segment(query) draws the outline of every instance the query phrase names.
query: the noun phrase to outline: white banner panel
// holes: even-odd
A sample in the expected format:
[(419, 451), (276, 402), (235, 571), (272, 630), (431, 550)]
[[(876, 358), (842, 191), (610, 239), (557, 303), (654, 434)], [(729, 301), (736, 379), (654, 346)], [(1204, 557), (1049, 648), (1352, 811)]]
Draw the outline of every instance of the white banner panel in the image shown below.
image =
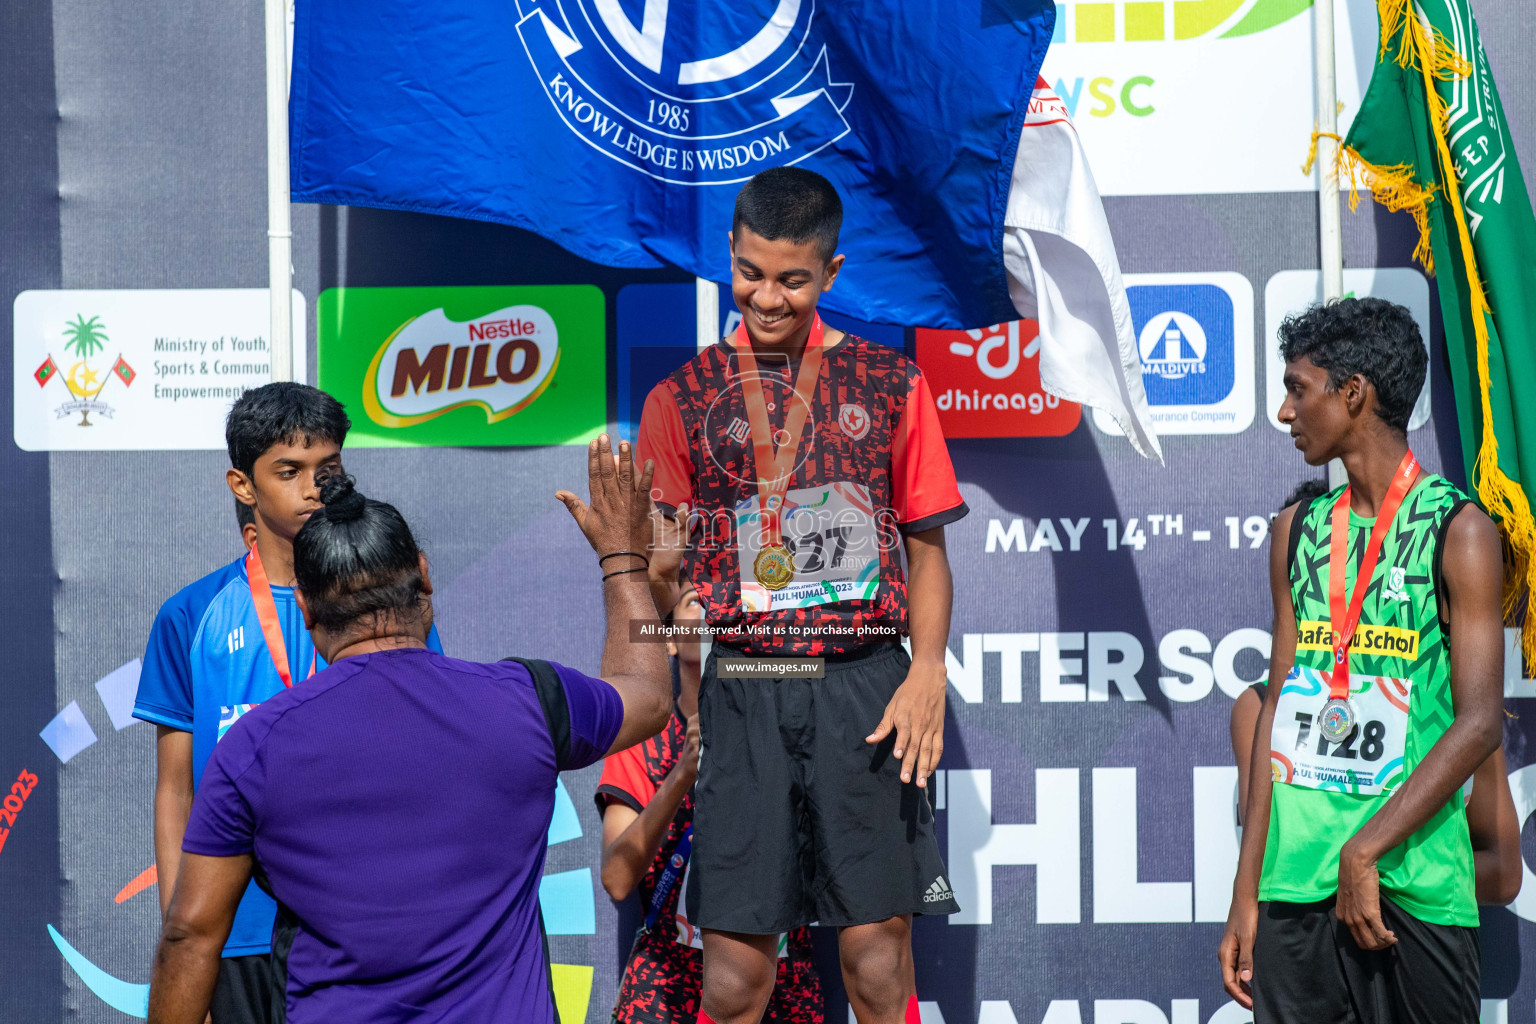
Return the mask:
[[(66, 290), (21, 292), (14, 302), (13, 428), (16, 445), (27, 451), (223, 449), (225, 415), (240, 393), (271, 381), (268, 290), (264, 289), (204, 289), (200, 290)], [(304, 297), (293, 291), (293, 338), (304, 339), (306, 319)], [(296, 380), (306, 380), (306, 350), (302, 341), (295, 345), (293, 367)]]
[[(1065, 104), (1080, 135), (1102, 196), (1315, 191), (1317, 175), (1300, 173), (1316, 117), (1311, 3), (1303, 0), (1078, 0), (1057, 4), (1058, 27), (1040, 74)], [(1342, 105), (1339, 133), (1346, 133), (1373, 64), (1377, 32), (1375, 4), (1351, 2), (1336, 5), (1337, 95)]]

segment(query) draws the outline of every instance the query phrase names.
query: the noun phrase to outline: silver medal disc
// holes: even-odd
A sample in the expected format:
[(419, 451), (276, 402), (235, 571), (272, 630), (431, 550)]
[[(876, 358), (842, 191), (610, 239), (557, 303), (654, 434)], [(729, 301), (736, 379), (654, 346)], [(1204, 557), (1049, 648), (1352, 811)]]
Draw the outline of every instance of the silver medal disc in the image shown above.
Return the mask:
[(1357, 726), (1357, 714), (1353, 704), (1348, 698), (1331, 698), (1325, 704), (1318, 716), (1318, 727), (1321, 735), (1331, 743), (1342, 743)]

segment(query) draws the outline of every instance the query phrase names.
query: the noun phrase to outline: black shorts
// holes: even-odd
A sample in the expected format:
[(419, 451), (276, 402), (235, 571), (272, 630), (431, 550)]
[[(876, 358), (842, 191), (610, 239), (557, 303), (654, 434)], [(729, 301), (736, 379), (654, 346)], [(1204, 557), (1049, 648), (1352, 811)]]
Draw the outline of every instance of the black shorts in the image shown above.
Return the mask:
[(1477, 1024), (1480, 1012), (1480, 954), (1477, 928), (1430, 924), (1416, 919), (1383, 895), (1380, 901), (1384, 926), (1395, 934), (1397, 942), (1383, 951), (1360, 950), (1349, 930), (1334, 914), (1334, 900), (1306, 904), (1261, 902), (1254, 953), (1254, 1024)]
[(286, 998), (269, 954), (254, 954), (221, 959), (211, 1007), (212, 1024), (284, 1024), (286, 1017)]
[(688, 916), (704, 928), (750, 934), (774, 934), (816, 921), (829, 927), (866, 924), (905, 914), (950, 914), (958, 912), (935, 837), (930, 789), (900, 782), (900, 762), (893, 757), (894, 734), (878, 745), (865, 744), (905, 676), (911, 661), (900, 646), (892, 644), (826, 663), (825, 678), (718, 678), (717, 658), (737, 654), (717, 644), (704, 667), (699, 701), (702, 757), (695, 793), (695, 834), (687, 895)]

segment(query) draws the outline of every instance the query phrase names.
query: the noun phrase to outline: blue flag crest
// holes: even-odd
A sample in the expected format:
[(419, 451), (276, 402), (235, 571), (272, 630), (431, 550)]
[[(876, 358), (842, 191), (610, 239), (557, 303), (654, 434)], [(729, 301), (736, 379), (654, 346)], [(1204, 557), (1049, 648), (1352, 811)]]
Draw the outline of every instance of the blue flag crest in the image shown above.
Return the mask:
[(593, 261), (632, 268), (672, 264), (712, 280), (729, 280), (727, 233), (739, 184), (767, 167), (798, 163), (831, 178), (845, 199), (842, 250), (850, 258), (826, 307), (868, 320), (909, 325), (971, 327), (1014, 319), (1002, 258), (1003, 219), (1021, 126), (1054, 23), (1055, 5), (1043, 0), (904, 0), (900, 3), (818, 4), (815, 0), (477, 0), (300, 0), (297, 8), (291, 110), (293, 199), (422, 211), (507, 223), (532, 230)]

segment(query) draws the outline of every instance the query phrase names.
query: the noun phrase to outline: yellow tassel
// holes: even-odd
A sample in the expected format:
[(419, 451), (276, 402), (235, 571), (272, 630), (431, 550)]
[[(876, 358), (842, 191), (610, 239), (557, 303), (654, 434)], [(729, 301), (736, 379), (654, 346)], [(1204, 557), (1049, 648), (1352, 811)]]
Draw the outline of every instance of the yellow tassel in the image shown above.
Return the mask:
[(1341, 151), (1341, 181), (1348, 180), (1351, 212), (1357, 209), (1361, 181), (1367, 186), (1376, 202), (1392, 212), (1407, 211), (1413, 218), (1420, 236), (1412, 257), (1423, 266), (1427, 274), (1434, 275), (1434, 264), (1429, 231), (1428, 206), (1434, 199), (1435, 185), (1423, 186), (1413, 179), (1411, 165), (1404, 164), (1385, 166), (1369, 164), (1352, 147)]
[[(1524, 617), (1521, 649), (1527, 665), (1536, 665), (1536, 615), (1529, 614), (1528, 601), (1536, 589), (1536, 518), (1523, 488), (1501, 470), (1490, 396), (1490, 336), (1488, 320), (1493, 314), (1479, 273), (1447, 138), (1448, 111), (1434, 84), (1470, 75), (1471, 63), (1456, 51), (1439, 32), (1431, 33), (1412, 11), (1407, 0), (1377, 0), (1382, 29), (1380, 55), (1385, 58), (1389, 39), (1399, 34), (1397, 62), (1401, 67), (1417, 66), (1423, 78), (1444, 192), (1455, 219), (1457, 240), (1466, 270), (1470, 312), (1473, 323), (1482, 407), (1482, 435), (1472, 474), (1478, 498), (1500, 525), (1506, 544), (1506, 575), (1502, 609), (1507, 620)], [(1416, 213), (1423, 232), (1428, 197), (1417, 203), (1394, 173), (1399, 168), (1366, 168), (1368, 178), (1380, 175), (1388, 193)]]
[[(1337, 133), (1320, 131), (1315, 123), (1310, 139), (1308, 154), (1301, 170), (1303, 175), (1310, 174), (1317, 157), (1319, 138), (1331, 138), (1338, 146), (1342, 146), (1342, 139)], [(1333, 168), (1328, 169), (1327, 173), (1337, 178), (1339, 169), (1337, 159)]]

